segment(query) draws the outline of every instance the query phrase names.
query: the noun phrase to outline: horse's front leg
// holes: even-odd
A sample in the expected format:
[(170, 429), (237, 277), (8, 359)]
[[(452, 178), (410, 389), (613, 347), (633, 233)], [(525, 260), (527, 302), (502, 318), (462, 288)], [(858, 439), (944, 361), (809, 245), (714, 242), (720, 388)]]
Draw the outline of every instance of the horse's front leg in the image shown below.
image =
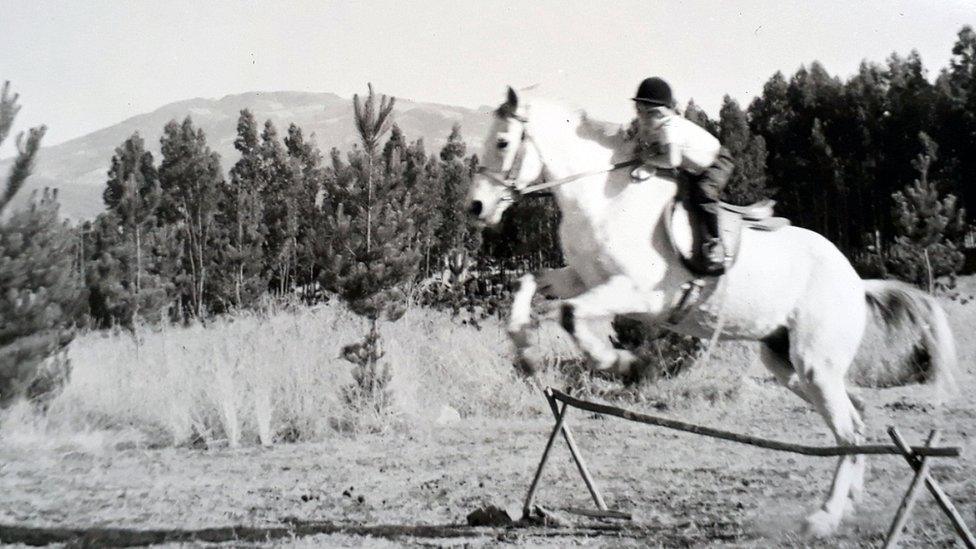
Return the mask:
[(578, 346), (588, 358), (593, 368), (597, 370), (614, 372), (623, 376), (628, 376), (637, 357), (629, 351), (614, 348), (608, 339), (594, 332), (591, 328), (591, 320), (608, 320), (618, 315), (629, 314), (648, 314), (652, 312), (653, 306), (650, 297), (640, 293), (629, 278), (616, 276), (599, 285), (590, 289), (576, 297), (565, 300), (556, 312), (561, 325), (572, 337)]
[(541, 366), (541, 356), (530, 342), (536, 326), (532, 319), (531, 301), (536, 293), (541, 293), (547, 297), (563, 299), (579, 295), (585, 289), (578, 275), (569, 267), (559, 269), (544, 270), (537, 275), (527, 274), (520, 279), (519, 287), (513, 301), (507, 329), (508, 334), (515, 347), (516, 353), (516, 366), (528, 375), (536, 372)]

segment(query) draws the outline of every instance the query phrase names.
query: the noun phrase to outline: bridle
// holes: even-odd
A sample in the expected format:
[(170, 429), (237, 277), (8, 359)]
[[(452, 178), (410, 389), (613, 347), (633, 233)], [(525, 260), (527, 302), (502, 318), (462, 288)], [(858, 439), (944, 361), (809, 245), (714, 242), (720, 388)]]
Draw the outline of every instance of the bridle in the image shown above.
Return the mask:
[(505, 201), (513, 201), (517, 198), (533, 194), (583, 178), (641, 164), (639, 158), (616, 163), (607, 168), (588, 171), (575, 174), (552, 181), (546, 181), (544, 165), (538, 178), (529, 184), (521, 185), (516, 178), (522, 166), (529, 143), (535, 148), (537, 153), (541, 156), (538, 146), (529, 134), (527, 127), (528, 121), (526, 117), (515, 114), (509, 114), (505, 117), (516, 120), (522, 124), (522, 132), (519, 146), (509, 168), (504, 173), (490, 170), (483, 166), (478, 167), (477, 173), (487, 178), (494, 184), (504, 187), (507, 193), (498, 200)]
[[(522, 168), (527, 149), (527, 144), (532, 143), (535, 147), (535, 142), (529, 136), (527, 129), (528, 119), (521, 115), (511, 114), (506, 117), (516, 120), (522, 124), (521, 138), (510, 166), (504, 173), (490, 170), (484, 166), (479, 166), (477, 173), (487, 178), (493, 183), (505, 188), (506, 194), (499, 200), (513, 201), (518, 197), (530, 194), (537, 191), (531, 190), (534, 184), (520, 185), (517, 179), (518, 174)], [(545, 170), (543, 169), (536, 181), (543, 179)], [(536, 152), (539, 152), (536, 145)]]

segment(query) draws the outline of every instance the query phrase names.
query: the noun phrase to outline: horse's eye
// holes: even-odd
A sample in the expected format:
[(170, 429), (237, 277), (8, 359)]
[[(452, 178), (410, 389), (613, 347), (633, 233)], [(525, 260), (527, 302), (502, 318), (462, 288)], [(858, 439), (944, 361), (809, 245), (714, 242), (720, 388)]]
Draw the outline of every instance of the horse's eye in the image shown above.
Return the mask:
[(499, 150), (503, 150), (507, 147), (509, 143), (507, 140), (503, 139), (499, 139), (497, 142), (497, 147)]

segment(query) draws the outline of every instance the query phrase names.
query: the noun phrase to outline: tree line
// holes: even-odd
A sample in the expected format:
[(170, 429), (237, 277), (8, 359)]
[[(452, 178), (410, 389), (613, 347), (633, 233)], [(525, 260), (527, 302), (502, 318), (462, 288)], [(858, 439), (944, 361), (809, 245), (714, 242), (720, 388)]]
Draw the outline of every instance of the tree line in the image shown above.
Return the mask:
[[(796, 224), (826, 235), (869, 276), (894, 276), (919, 283), (932, 276), (952, 273), (962, 268), (964, 239), (973, 232), (963, 209), (976, 203), (976, 35), (969, 25), (959, 31), (948, 66), (941, 70), (933, 84), (916, 50), (905, 56), (893, 54), (882, 64), (863, 61), (856, 74), (846, 80), (830, 75), (818, 61), (800, 68), (789, 78), (778, 72), (765, 83), (762, 94), (750, 103), (743, 116), (734, 101), (726, 96), (719, 123), (725, 142), (737, 155), (742, 176), (730, 185), (732, 195), (769, 196), (778, 200), (778, 211)], [(918, 267), (926, 261), (936, 261), (932, 273)]]

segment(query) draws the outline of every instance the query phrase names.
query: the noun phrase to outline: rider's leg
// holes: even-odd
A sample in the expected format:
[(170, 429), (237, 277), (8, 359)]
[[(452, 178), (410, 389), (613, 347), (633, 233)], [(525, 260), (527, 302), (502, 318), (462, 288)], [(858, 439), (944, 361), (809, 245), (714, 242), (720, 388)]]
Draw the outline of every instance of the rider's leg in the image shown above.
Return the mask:
[(730, 177), (734, 167), (730, 153), (722, 146), (714, 163), (699, 176), (693, 179), (690, 194), (691, 201), (696, 205), (703, 216), (704, 236), (702, 243), (702, 256), (708, 264), (707, 268), (710, 274), (717, 275), (724, 272), (726, 259), (724, 247), (721, 240), (718, 223), (718, 212), (711, 208), (706, 208), (702, 206), (715, 204), (720, 200), (721, 194)]

